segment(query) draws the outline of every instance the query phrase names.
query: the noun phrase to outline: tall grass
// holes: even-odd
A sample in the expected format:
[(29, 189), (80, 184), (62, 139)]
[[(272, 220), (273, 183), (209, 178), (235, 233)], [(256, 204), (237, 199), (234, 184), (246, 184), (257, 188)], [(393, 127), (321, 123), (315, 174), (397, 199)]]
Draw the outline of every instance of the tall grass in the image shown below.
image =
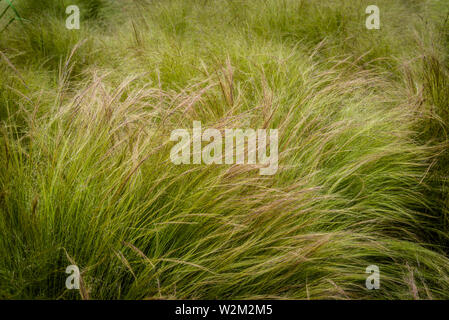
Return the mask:
[[(257, 1), (257, 6), (241, 1), (123, 1), (120, 8), (102, 1), (78, 1), (87, 12), (80, 31), (64, 30), (64, 2), (45, 1), (49, 13), (42, 13), (43, 5), (33, 1), (18, 1), (17, 7), (28, 21), (26, 27), (14, 25), (0, 36), (0, 51), (6, 56), (0, 68), (2, 117), (0, 159), (0, 298), (162, 299), (171, 298), (431, 299), (449, 298), (449, 258), (447, 254), (447, 123), (448, 81), (445, 33), (437, 31), (442, 18), (424, 1), (402, 2), (378, 1), (384, 13), (381, 31), (364, 30), (364, 1)], [(257, 165), (175, 166), (169, 160), (171, 130), (191, 127), (193, 120), (200, 120), (206, 128), (279, 128), (279, 171), (273, 176), (259, 176)], [(65, 268), (72, 263), (81, 267), (81, 291), (65, 289)], [(365, 289), (365, 267), (374, 264), (381, 268), (381, 290)]]

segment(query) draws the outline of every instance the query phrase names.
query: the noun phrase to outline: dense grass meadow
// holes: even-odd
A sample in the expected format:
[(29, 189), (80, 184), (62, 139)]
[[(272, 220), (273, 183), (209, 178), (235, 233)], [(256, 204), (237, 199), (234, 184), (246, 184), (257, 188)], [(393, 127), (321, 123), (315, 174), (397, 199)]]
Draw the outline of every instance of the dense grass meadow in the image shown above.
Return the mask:
[[(17, 0), (12, 2), (1, 0), (0, 5), (0, 299), (449, 299), (449, 0), (118, 0)], [(201, 164), (175, 165), (170, 160), (170, 133), (177, 128), (192, 128), (193, 121), (201, 121), (204, 128), (262, 128), (279, 130), (279, 168), (275, 175), (260, 175), (258, 164), (212, 165)], [(81, 290), (68, 290), (65, 285), (68, 265), (80, 266)], [(380, 270), (380, 290), (367, 290), (365, 267), (376, 264)], [(374, 4), (380, 8), (380, 29), (367, 30), (365, 7)], [(80, 29), (66, 29), (66, 6), (80, 6)]]

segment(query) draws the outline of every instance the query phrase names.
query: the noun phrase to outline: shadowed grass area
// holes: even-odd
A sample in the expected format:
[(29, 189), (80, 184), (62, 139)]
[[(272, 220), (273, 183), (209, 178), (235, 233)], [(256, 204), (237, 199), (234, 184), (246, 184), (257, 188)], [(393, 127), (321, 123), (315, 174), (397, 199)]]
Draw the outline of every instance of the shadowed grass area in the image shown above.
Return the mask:
[[(367, 1), (211, 1), (70, 1), (16, 1), (25, 25), (14, 23), (0, 37), (0, 121), (0, 234), (0, 298), (81, 299), (161, 299), (171, 298), (206, 299), (290, 298), (311, 299), (447, 299), (449, 293), (447, 147), (449, 89), (447, 21), (448, 4), (442, 1), (377, 1), (381, 12), (381, 30), (365, 29)], [(270, 128), (279, 130), (279, 169), (274, 176), (259, 176), (259, 165), (174, 165), (170, 160), (170, 131), (192, 127), (193, 121), (201, 121), (204, 128)], [(65, 6), (79, 4), (81, 12), (81, 30), (65, 29)], [(66, 266), (78, 264), (82, 278), (80, 291), (65, 289)], [(381, 270), (381, 289), (366, 290), (366, 267), (375, 264)]]

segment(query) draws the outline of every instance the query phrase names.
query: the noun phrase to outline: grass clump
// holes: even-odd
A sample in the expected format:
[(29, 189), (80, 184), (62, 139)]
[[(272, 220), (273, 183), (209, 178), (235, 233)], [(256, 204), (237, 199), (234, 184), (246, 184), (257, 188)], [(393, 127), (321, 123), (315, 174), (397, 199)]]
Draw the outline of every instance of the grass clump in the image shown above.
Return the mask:
[[(42, 2), (16, 1), (27, 24), (13, 24), (0, 38), (2, 82), (0, 86), (1, 103), (0, 166), (0, 298), (83, 299), (163, 299), (170, 298), (207, 299), (289, 298), (310, 299), (448, 299), (449, 279), (447, 217), (447, 114), (448, 96), (447, 41), (443, 20), (437, 13), (449, 9), (445, 5), (436, 12), (432, 2), (414, 1), (412, 6), (402, 2), (379, 1), (383, 24), (378, 32), (364, 29), (366, 1), (257, 1), (257, 6), (241, 1), (123, 1), (121, 8), (103, 1), (78, 1), (83, 14), (81, 31), (64, 29), (65, 2), (46, 1), (46, 14)], [(171, 130), (191, 127), (193, 121), (201, 121), (205, 128), (271, 128), (279, 130), (279, 170), (274, 176), (260, 176), (258, 165), (173, 165), (169, 159)], [(65, 268), (72, 263), (79, 266), (82, 278), (80, 291), (65, 289)], [(376, 264), (381, 270), (381, 289), (372, 291), (365, 289), (366, 266)]]

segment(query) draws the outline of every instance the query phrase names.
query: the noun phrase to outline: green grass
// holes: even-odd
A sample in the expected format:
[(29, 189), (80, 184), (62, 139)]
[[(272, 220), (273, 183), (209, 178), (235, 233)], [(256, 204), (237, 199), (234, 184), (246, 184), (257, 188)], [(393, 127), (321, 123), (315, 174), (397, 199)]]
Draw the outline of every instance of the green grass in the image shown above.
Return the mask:
[[(14, 5), (26, 21), (12, 24), (0, 36), (0, 120), (0, 299), (45, 299), (216, 299), (280, 298), (321, 299), (449, 299), (449, 189), (448, 180), (449, 72), (448, 1), (376, 1), (381, 11), (381, 30), (365, 29), (365, 9), (370, 1), (202, 1), (69, 1), (16, 1)], [(191, 127), (194, 120), (200, 120), (205, 128), (279, 128), (279, 170), (274, 176), (260, 176), (257, 165), (173, 165), (169, 159), (171, 130)], [(76, 263), (82, 271), (81, 291), (65, 289), (66, 266)], [(79, 4), (81, 11), (81, 30), (65, 29), (65, 5)], [(381, 270), (381, 289), (365, 289), (366, 266), (376, 264)]]

